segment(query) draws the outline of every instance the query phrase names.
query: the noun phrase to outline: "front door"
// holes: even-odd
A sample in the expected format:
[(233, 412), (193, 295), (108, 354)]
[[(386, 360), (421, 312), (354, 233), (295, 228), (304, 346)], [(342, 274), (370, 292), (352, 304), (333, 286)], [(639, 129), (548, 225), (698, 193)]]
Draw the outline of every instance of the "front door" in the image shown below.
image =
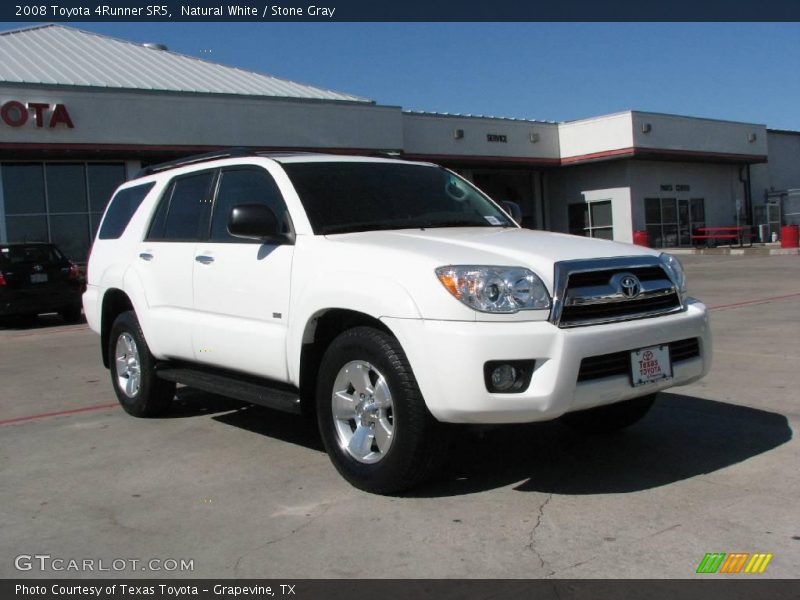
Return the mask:
[(291, 225), (283, 199), (273, 177), (261, 166), (230, 167), (221, 171), (207, 239), (198, 243), (193, 261), (194, 279), (194, 305), (197, 312), (192, 336), (196, 361), (268, 377), (277, 380), (287, 381), (286, 336), (289, 313), (290, 277), (294, 246), (266, 244), (234, 237), (227, 232), (227, 223), (231, 209), (238, 204), (265, 203), (270, 207), (288, 231)]
[(678, 246), (687, 246), (691, 245), (692, 228), (689, 201), (688, 199), (678, 199)]

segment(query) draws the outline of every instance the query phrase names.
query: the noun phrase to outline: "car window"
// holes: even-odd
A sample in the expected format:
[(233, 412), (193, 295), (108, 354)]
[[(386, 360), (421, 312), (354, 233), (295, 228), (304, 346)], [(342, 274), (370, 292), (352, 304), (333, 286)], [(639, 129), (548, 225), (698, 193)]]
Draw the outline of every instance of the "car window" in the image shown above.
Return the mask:
[(145, 197), (153, 187), (155, 183), (149, 183), (120, 190), (112, 199), (102, 224), (99, 234), (99, 239), (117, 239), (122, 235), (132, 217)]
[(213, 170), (176, 178), (163, 196), (152, 222), (147, 240), (186, 241), (198, 239), (201, 225), (205, 220), (205, 216), (208, 208), (211, 184), (214, 174)]
[(0, 263), (9, 264), (34, 263), (61, 262), (65, 258), (53, 246), (41, 245), (32, 245), (28, 246), (12, 246), (0, 247)]
[(242, 243), (247, 241), (230, 235), (227, 230), (227, 225), (232, 207), (240, 204), (259, 203), (266, 204), (275, 214), (277, 218), (282, 224), (282, 231), (289, 232), (288, 214), (283, 199), (275, 181), (268, 172), (260, 168), (240, 168), (236, 169), (224, 169), (221, 174), (211, 220), (210, 241), (233, 241)]
[(452, 227), (513, 227), (517, 226), (502, 211), (474, 186), (444, 169), (433, 166), (398, 163), (352, 162), (302, 162), (283, 165), (302, 202), (315, 233), (326, 234), (385, 229)]

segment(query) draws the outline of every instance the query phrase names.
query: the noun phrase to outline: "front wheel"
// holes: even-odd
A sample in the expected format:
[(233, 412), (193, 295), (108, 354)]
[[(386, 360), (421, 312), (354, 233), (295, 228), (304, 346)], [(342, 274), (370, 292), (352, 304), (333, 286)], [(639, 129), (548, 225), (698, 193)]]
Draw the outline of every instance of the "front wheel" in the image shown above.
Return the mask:
[(112, 383), (120, 404), (127, 413), (137, 417), (149, 417), (161, 415), (168, 410), (174, 397), (176, 386), (174, 382), (170, 382), (157, 378), (155, 371), (155, 360), (150, 352), (137, 319), (133, 311), (128, 311), (119, 315), (113, 323), (109, 338), (108, 354)]
[(332, 342), (322, 358), (317, 387), (317, 419), (324, 445), (334, 465), (343, 477), (358, 489), (381, 494), (391, 494), (414, 487), (430, 477), (446, 458), (450, 431), (429, 413), (405, 354), (396, 339), (387, 333), (370, 327), (357, 327), (343, 333)]
[(577, 431), (594, 434), (599, 433), (610, 433), (631, 426), (644, 418), (651, 408), (655, 400), (656, 394), (652, 394), (642, 397), (585, 410), (565, 414), (561, 417), (562, 421)]

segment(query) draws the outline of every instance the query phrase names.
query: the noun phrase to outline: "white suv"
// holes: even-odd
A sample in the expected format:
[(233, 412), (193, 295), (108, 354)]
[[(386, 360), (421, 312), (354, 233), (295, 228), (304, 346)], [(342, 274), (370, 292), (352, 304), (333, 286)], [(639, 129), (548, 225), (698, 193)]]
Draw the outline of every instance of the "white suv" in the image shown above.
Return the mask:
[(120, 187), (108, 206), (91, 253), (84, 307), (89, 326), (100, 334), (103, 359), (123, 408), (134, 416), (153, 416), (168, 409), (178, 383), (278, 409), (315, 414), (324, 444), (336, 468), (354, 486), (381, 494), (413, 487), (431, 474), (446, 456), (452, 423), (497, 424), (563, 419), (584, 431), (607, 431), (631, 425), (646, 414), (658, 390), (695, 381), (709, 371), (711, 343), (706, 306), (686, 296), (683, 270), (676, 258), (637, 246), (520, 228), (505, 211), (460, 176), (433, 164), (374, 158), (323, 155), (233, 152), (157, 165)]

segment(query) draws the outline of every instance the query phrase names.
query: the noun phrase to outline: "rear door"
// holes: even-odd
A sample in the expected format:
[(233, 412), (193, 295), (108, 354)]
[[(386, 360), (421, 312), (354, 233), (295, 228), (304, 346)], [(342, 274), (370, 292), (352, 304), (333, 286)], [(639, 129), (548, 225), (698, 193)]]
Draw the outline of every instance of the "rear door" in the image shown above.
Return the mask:
[(191, 339), (193, 316), (192, 274), (196, 245), (201, 232), (206, 229), (216, 171), (212, 169), (176, 177), (167, 187), (158, 205), (145, 240), (139, 246), (134, 268), (142, 281), (148, 304), (148, 317), (149, 321), (148, 342), (155, 354), (162, 357), (192, 360), (194, 356)]
[(195, 356), (198, 361), (284, 381), (288, 379), (286, 361), (286, 337), (289, 307), (290, 277), (294, 246), (267, 244), (233, 237), (226, 231), (230, 210), (237, 204), (262, 203), (268, 205), (282, 222), (286, 232), (292, 227), (283, 198), (272, 176), (262, 166), (246, 165), (221, 169), (207, 239), (198, 243), (194, 263), (194, 305), (197, 312), (193, 333)]

